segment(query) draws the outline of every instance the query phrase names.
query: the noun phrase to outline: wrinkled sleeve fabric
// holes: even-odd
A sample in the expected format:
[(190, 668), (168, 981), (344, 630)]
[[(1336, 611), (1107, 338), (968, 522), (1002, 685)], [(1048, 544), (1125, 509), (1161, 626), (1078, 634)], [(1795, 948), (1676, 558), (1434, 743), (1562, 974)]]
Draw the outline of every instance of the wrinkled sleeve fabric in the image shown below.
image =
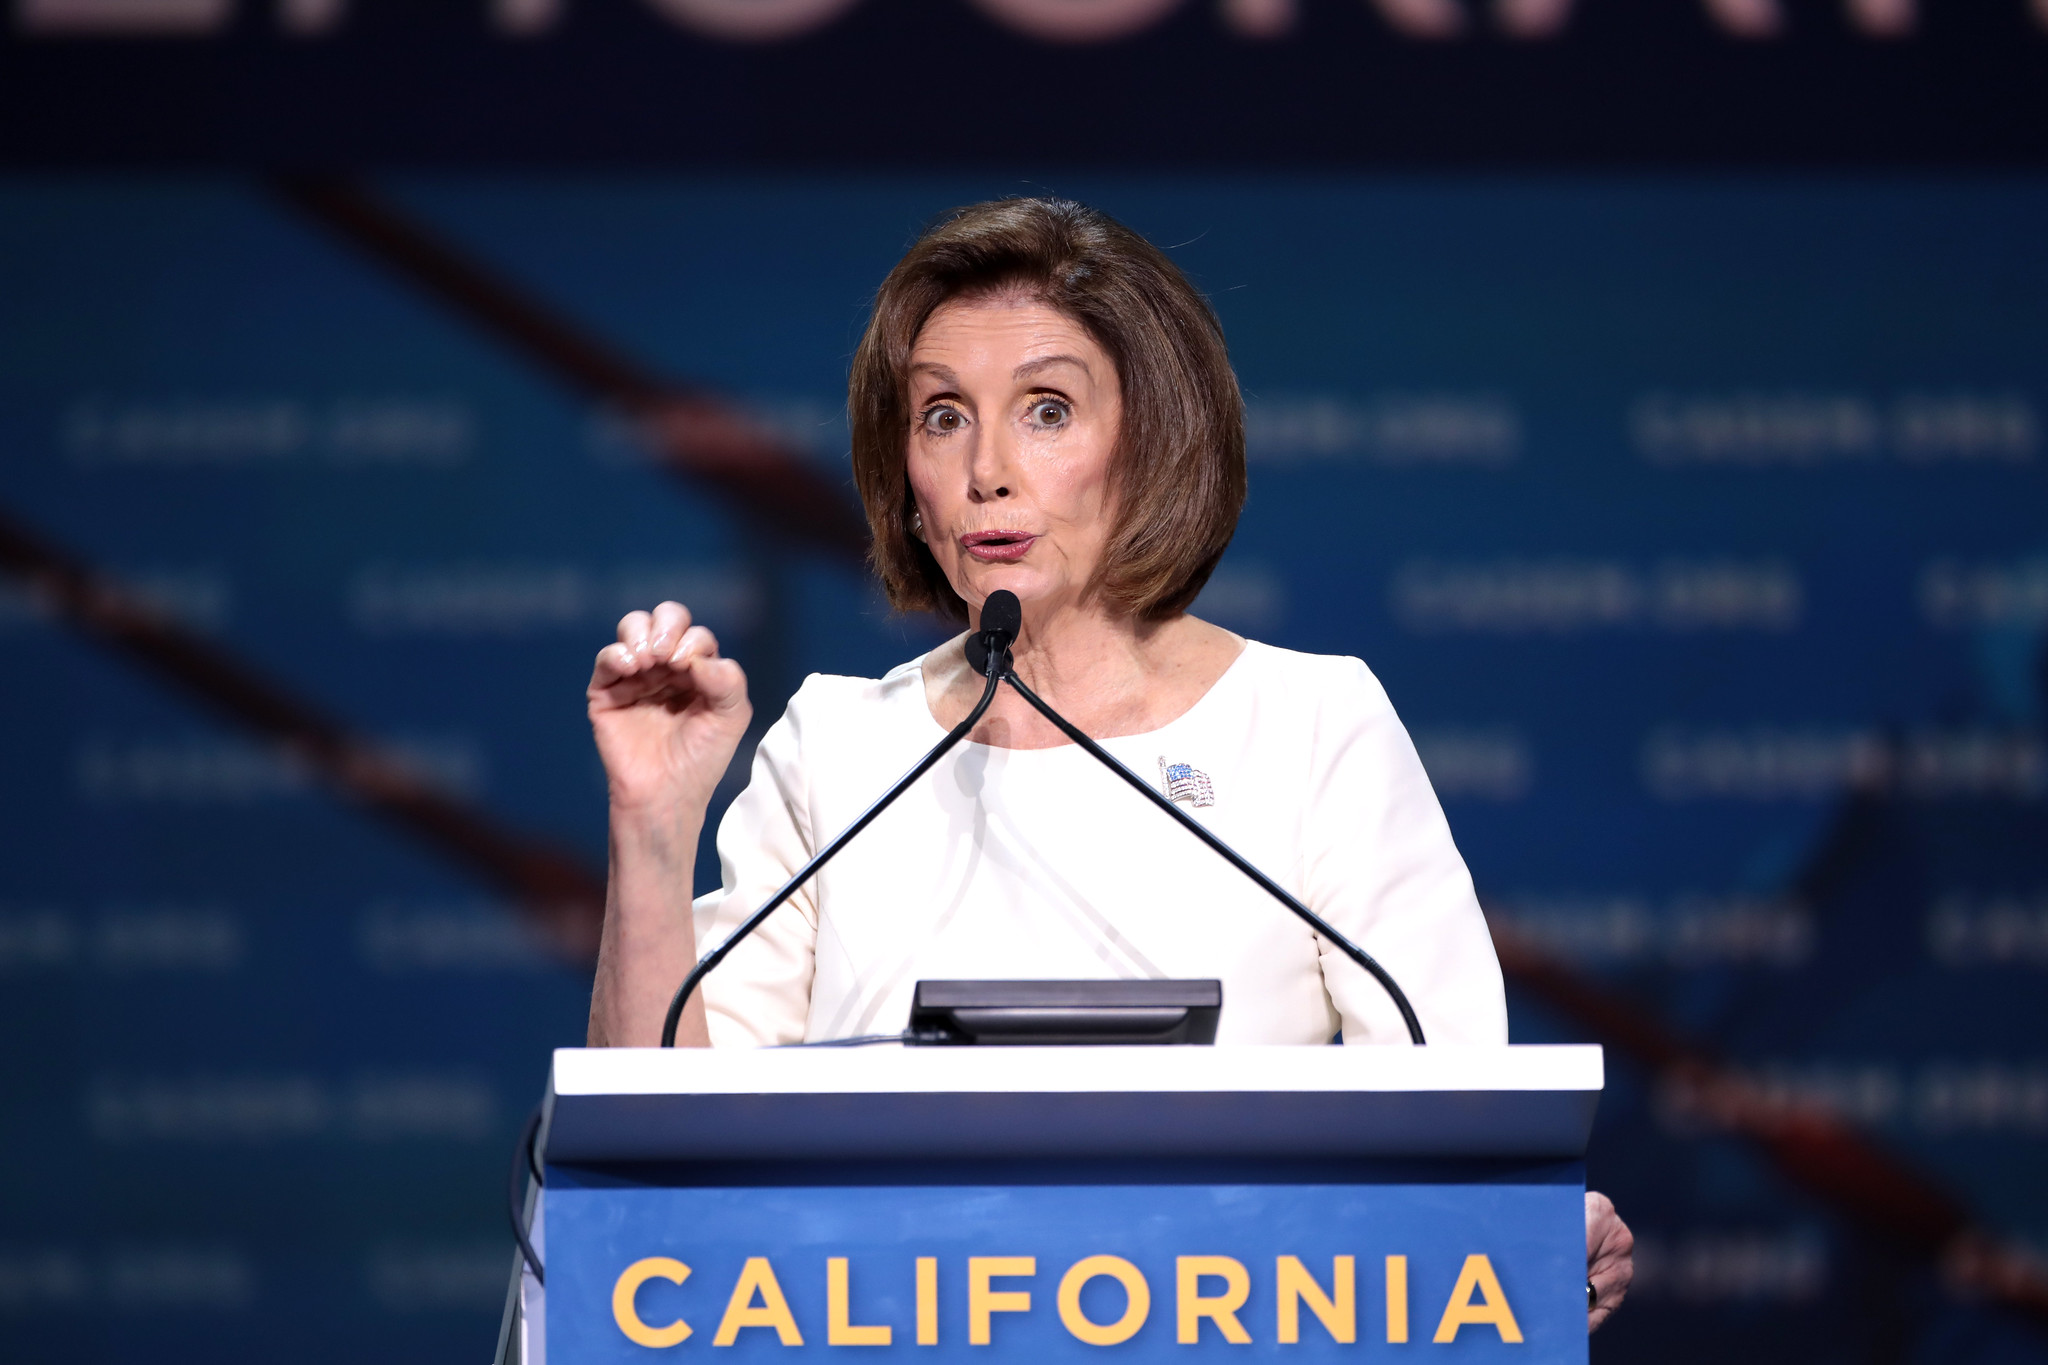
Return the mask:
[[(1404, 989), (1431, 1044), (1506, 1044), (1508, 1032), (1503, 978), (1474, 885), (1412, 741), (1379, 682), (1360, 659), (1332, 658), (1327, 688), (1319, 689), (1303, 794), (1302, 882), (1308, 904), (1379, 962)], [(1409, 1038), (1397, 1008), (1378, 981), (1325, 939), (1318, 944), (1326, 989), (1339, 1016), (1345, 1043), (1400, 1043)]]
[[(725, 941), (814, 854), (804, 742), (806, 718), (818, 709), (818, 679), (814, 677), (794, 696), (783, 716), (765, 733), (754, 755), (749, 783), (723, 816), (717, 837), (722, 873), (722, 887), (695, 900), (693, 907), (699, 957)], [(769, 1046), (802, 1041), (807, 1029), (819, 918), (811, 886), (799, 889), (701, 983), (713, 1046)]]

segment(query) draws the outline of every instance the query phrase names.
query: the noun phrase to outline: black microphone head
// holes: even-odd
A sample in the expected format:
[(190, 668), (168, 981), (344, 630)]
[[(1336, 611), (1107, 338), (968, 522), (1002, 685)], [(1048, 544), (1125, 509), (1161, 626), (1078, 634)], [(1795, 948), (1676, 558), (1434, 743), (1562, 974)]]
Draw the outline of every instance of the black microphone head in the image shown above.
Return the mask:
[(988, 675), (992, 654), (996, 659), (999, 672), (1008, 666), (1008, 650), (1021, 630), (1021, 603), (1014, 593), (1007, 590), (998, 590), (988, 596), (983, 605), (980, 620), (980, 629), (969, 634), (965, 642), (966, 658), (971, 668), (979, 675)]
[(993, 633), (1002, 636), (1001, 644), (1007, 645), (1013, 642), (1021, 632), (1022, 618), (1021, 603), (1015, 594), (1008, 590), (997, 590), (989, 595), (983, 605), (980, 620), (980, 629), (983, 634)]

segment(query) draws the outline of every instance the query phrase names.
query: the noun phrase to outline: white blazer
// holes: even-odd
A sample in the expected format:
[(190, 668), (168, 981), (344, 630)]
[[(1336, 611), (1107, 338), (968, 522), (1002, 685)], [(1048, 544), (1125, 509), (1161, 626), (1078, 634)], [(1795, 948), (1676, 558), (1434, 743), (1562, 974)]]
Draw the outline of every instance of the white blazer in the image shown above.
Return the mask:
[[(1371, 977), (1076, 747), (1018, 750), (960, 744), (704, 981), (713, 1044), (762, 1045), (901, 1031), (918, 979), (1220, 978), (1224, 987), (1218, 1042), (1314, 1044), (1407, 1041), (1397, 1010)], [(1375, 957), (1403, 985), (1432, 1043), (1506, 1043), (1503, 979), (1471, 880), (1413, 746), (1377, 679), (1357, 658), (1300, 654), (1252, 642), (1195, 706), (1159, 731), (1101, 741), (1124, 764), (1165, 788), (1164, 765), (1188, 765), (1179, 786), (1190, 813)], [(749, 786), (727, 812), (718, 834), (724, 886), (694, 902), (699, 954), (716, 945), (945, 733), (929, 712), (919, 659), (876, 680), (812, 675), (759, 745)]]

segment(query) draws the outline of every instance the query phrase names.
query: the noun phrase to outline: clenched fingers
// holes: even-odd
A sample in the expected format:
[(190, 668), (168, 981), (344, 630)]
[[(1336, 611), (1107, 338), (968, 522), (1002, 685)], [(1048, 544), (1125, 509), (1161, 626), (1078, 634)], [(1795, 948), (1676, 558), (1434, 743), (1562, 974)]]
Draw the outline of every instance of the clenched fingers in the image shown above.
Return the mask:
[(706, 627), (688, 625), (689, 613), (679, 604), (668, 602), (649, 612), (633, 612), (619, 622), (619, 641), (598, 651), (589, 688), (590, 699), (611, 706), (623, 706), (657, 697), (695, 694), (721, 710), (745, 703), (744, 675), (737, 665), (719, 656), (716, 636)]
[(675, 601), (664, 601), (651, 611), (637, 610), (622, 616), (617, 629), (617, 641), (638, 658), (667, 661), (682, 636), (689, 627), (691, 619), (688, 609)]

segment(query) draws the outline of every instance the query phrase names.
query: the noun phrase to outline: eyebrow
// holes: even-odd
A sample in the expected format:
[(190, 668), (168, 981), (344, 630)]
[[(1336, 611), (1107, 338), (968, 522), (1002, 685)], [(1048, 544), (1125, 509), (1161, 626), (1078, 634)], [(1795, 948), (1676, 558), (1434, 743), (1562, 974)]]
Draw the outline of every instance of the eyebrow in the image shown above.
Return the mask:
[(1092, 378), (1092, 374), (1086, 362), (1077, 356), (1065, 354), (1058, 354), (1027, 361), (1015, 368), (1012, 378), (1021, 379), (1064, 363), (1073, 365)]
[(908, 368), (911, 373), (926, 373), (946, 384), (957, 386), (959, 382), (957, 373), (942, 364), (927, 361), (913, 363)]

